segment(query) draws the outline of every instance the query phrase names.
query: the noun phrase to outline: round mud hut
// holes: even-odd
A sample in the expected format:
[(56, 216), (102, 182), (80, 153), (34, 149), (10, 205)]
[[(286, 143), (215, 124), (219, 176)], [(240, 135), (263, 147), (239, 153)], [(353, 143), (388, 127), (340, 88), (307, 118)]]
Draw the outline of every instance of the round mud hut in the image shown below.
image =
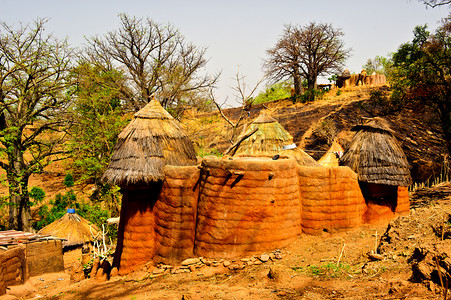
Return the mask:
[(320, 166), (312, 157), (296, 146), (290, 133), (283, 128), (283, 126), (270, 116), (264, 113), (260, 113), (260, 114), (241, 135), (241, 137), (248, 137), (237, 144), (235, 148), (231, 150), (230, 154), (239, 156), (256, 155), (282, 155), (294, 157), (298, 163), (303, 166)]
[(344, 151), (340, 144), (336, 141), (333, 141), (332, 145), (331, 146), (328, 150), (318, 161), (318, 162), (321, 166), (328, 167), (338, 167), (339, 165), (339, 159), (341, 155), (342, 155)]
[(103, 180), (119, 186), (123, 195), (118, 234), (118, 240), (113, 265), (119, 268), (119, 272), (124, 274), (151, 260), (156, 253), (156, 243), (157, 235), (155, 221), (155, 205), (160, 196), (165, 176), (164, 167), (168, 165), (177, 166), (190, 166), (198, 164), (193, 145), (176, 120), (162, 107), (154, 97), (146, 106), (136, 113), (131, 121), (118, 136), (118, 141), (116, 145), (108, 168), (104, 174)]
[(75, 213), (75, 209), (68, 209), (66, 214), (40, 230), (38, 234), (54, 236), (65, 240), (62, 242), (63, 250), (64, 269), (70, 268), (77, 260), (83, 260), (85, 253), (88, 261), (92, 243), (98, 236), (99, 230), (97, 226)]
[(368, 208), (365, 217), (365, 221), (369, 223), (392, 218), (395, 213), (404, 213), (409, 211), (409, 201), (407, 188), (411, 183), (410, 167), (406, 157), (401, 147), (387, 121), (379, 117), (375, 117), (367, 120), (364, 124), (357, 125), (351, 129), (357, 131), (340, 161), (342, 165), (348, 166), (357, 173), (360, 186)]

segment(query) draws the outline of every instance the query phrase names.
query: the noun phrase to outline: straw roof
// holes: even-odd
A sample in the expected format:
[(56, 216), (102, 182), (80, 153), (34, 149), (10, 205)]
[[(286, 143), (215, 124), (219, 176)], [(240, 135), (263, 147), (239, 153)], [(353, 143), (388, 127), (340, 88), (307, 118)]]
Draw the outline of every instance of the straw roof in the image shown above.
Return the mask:
[[(258, 130), (249, 137), (241, 142), (234, 153), (237, 155), (248, 155), (277, 154), (291, 156), (295, 158), (300, 165), (311, 166), (319, 166), (319, 164), (309, 155), (302, 150), (296, 147), (296, 146), (293, 142), (293, 137), (272, 117), (261, 112), (260, 115), (254, 120), (243, 134), (250, 133), (256, 129)], [(284, 149), (284, 147), (289, 148), (294, 148), (292, 149)]]
[(325, 155), (322, 156), (318, 161), (319, 164), (325, 167), (338, 167), (339, 165), (339, 159), (336, 154), (337, 153), (341, 153), (342, 155), (344, 151), (340, 144), (336, 141), (333, 141), (332, 145), (331, 146)]
[(357, 173), (360, 181), (371, 183), (382, 184), (397, 186), (407, 186), (411, 184), (410, 166), (404, 153), (388, 124), (384, 119), (377, 117), (368, 120), (366, 123), (353, 127), (352, 130), (357, 132), (351, 141), (348, 149), (340, 160), (341, 164), (348, 166)]
[(118, 141), (113, 152), (110, 163), (102, 179), (116, 185), (123, 186), (146, 184), (164, 179), (164, 174), (163, 167), (166, 165), (175, 165), (180, 166), (193, 165), (197, 164), (195, 151), (192, 143), (176, 121), (160, 104), (157, 100), (153, 99), (142, 109), (136, 113), (131, 121), (118, 136)]
[(80, 245), (94, 241), (93, 233), (96, 237), (99, 231), (98, 227), (82, 217), (75, 213), (70, 213), (68, 212), (59, 219), (56, 220), (52, 223), (46, 226), (39, 231), (39, 234), (48, 235), (61, 238), (67, 240), (63, 242), (63, 247), (70, 246)]

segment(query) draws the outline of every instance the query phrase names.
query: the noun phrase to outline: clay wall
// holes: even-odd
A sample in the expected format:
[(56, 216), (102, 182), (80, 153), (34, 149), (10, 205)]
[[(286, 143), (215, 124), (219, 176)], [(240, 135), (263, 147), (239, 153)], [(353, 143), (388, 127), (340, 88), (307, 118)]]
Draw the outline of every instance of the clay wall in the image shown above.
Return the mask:
[(198, 166), (187, 166), (183, 167), (173, 166), (165, 166), (165, 178), (160, 196), (155, 205), (155, 220), (156, 242), (157, 251), (154, 260), (156, 262), (163, 261), (166, 263), (172, 263), (179, 262), (181, 258), (191, 257), (193, 254), (195, 230), (199, 180), (200, 171)]
[(64, 270), (63, 256), (62, 249), (62, 244), (61, 240), (49, 240), (47, 241), (32, 242), (26, 244), (26, 278), (40, 275), (45, 273), (49, 273), (60, 272)]
[(322, 231), (332, 232), (357, 227), (361, 225), (363, 220), (362, 217), (366, 208), (364, 199), (360, 190), (357, 178), (357, 174), (347, 167), (324, 167), (323, 168), (298, 166), (300, 193), (302, 208), (302, 232), (309, 234), (318, 234)]
[[(0, 296), (6, 293), (6, 285), (4, 277), (5, 269), (5, 267), (2, 262), (0, 257)], [(1, 258), (1, 254), (0, 252), (0, 256)]]
[(232, 160), (212, 158), (205, 158), (202, 163), (201, 186), (197, 212), (197, 221), (194, 252), (197, 256), (216, 257), (236, 257), (262, 252), (287, 245), (296, 239), (300, 232), (301, 216), (299, 190), (297, 183), (296, 169), (297, 165), (293, 158), (287, 158), (276, 160), (257, 158), (236, 158)]
[(3, 287), (10, 286), (19, 285), (24, 283), (26, 277), (25, 252), (25, 246), (20, 245), (8, 250), (0, 253), (0, 264), (1, 268), (0, 283), (0, 293), (2, 289), (3, 291)]
[(403, 187), (399, 186), (397, 190), (397, 206), (395, 210), (396, 213), (401, 215), (408, 214), (409, 214), (410, 210), (410, 201), (409, 196), (408, 187)]
[(71, 269), (75, 262), (82, 260), (82, 247), (80, 244), (79, 246), (67, 247), (67, 249), (65, 249), (63, 253), (64, 269)]
[(119, 268), (120, 274), (126, 274), (152, 260), (156, 253), (156, 249), (155, 240), (156, 240), (154, 207), (160, 194), (161, 188), (161, 184), (155, 184), (147, 188), (143, 189), (126, 190), (122, 189), (121, 191), (123, 195), (122, 202), (119, 228), (118, 231), (118, 240), (113, 265)]

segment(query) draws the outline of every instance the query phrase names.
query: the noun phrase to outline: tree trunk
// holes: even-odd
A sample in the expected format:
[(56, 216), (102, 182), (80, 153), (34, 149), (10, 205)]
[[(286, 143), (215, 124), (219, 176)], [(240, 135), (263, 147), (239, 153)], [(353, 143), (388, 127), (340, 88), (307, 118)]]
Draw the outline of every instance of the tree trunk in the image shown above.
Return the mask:
[(22, 153), (17, 147), (10, 153), (9, 162), (9, 169), (7, 170), (7, 174), (9, 186), (10, 203), (9, 212), (9, 223), (11, 229), (27, 231), (31, 231), (31, 210), (29, 205), (28, 184), (29, 175), (25, 169), (25, 166)]
[(449, 104), (444, 101), (439, 101), (438, 104), (439, 111), (441, 120), (442, 128), (444, 134), (446, 145), (448, 150), (448, 154), (451, 155), (451, 113), (447, 104)]
[(315, 90), (314, 92), (316, 85), (316, 76), (310, 76), (307, 78), (308, 94), (308, 101), (314, 101), (315, 99)]
[(298, 73), (293, 76), (294, 90), (294, 92), (295, 96), (299, 96), (303, 93), (302, 80)]

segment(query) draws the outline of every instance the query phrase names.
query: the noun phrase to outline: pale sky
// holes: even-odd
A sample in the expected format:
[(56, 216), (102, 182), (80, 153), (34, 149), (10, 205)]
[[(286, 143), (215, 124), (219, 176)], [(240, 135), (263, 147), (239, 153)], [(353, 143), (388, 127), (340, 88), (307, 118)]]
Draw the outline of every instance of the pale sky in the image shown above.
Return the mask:
[(285, 24), (305, 25), (312, 21), (330, 23), (334, 26), (343, 29), (346, 48), (353, 48), (352, 56), (347, 62), (347, 68), (352, 72), (358, 73), (369, 58), (373, 58), (377, 55), (385, 56), (389, 53), (396, 51), (399, 45), (412, 40), (412, 32), (415, 26), (426, 24), (431, 32), (436, 28), (440, 19), (448, 15), (449, 7), (427, 8), (416, 0), (362, 0), (358, 1), (344, 0), (318, 0), (314, 1), (288, 0), (259, 1), (241, 0), (206, 1), (196, 0), (129, 0), (125, 1), (109, 0), (79, 0), (75, 1), (61, 0), (0, 0), (0, 20), (10, 25), (17, 25), (19, 21), (29, 23), (38, 18), (49, 18), (46, 29), (61, 38), (68, 37), (70, 44), (75, 47), (82, 45), (87, 37), (104, 34), (108, 31), (117, 29), (119, 25), (118, 13), (123, 12), (135, 17), (148, 17), (160, 23), (170, 23), (179, 29), (187, 41), (191, 42), (198, 46), (207, 47), (207, 56), (210, 60), (205, 70), (211, 73), (223, 71), (216, 94), (221, 102), (228, 96), (228, 104), (236, 105), (234, 93), (231, 87), (235, 85), (234, 76), (238, 69), (246, 78), (247, 86), (252, 87), (262, 76), (262, 61), (266, 56), (265, 51), (273, 47), (281, 34)]

